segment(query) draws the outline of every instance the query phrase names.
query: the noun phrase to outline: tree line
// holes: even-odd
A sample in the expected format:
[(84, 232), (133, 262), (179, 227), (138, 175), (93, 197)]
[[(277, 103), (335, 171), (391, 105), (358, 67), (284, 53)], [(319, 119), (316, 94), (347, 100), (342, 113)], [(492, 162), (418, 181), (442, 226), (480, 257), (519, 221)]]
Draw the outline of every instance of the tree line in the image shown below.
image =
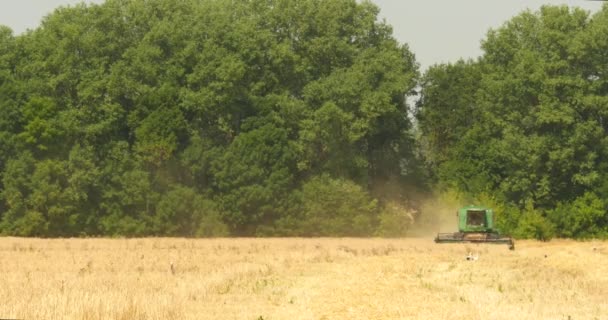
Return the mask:
[(393, 38), (391, 27), (378, 18), (379, 9), (369, 1), (341, 0), (183, 0), (109, 0), (104, 3), (59, 8), (43, 19), (39, 27), (16, 36), (8, 27), (0, 27), (0, 234), (27, 236), (403, 236), (423, 212), (415, 210), (419, 197), (443, 190), (456, 190), (466, 199), (490, 195), (502, 228), (521, 237), (596, 237), (607, 233), (606, 137), (608, 42), (608, 6), (593, 16), (576, 8), (544, 6), (539, 12), (524, 12), (487, 35), (482, 44), (484, 54), (477, 60), (434, 66), (421, 75), (413, 51)]
[(422, 97), (418, 104), (418, 116), (422, 145), (435, 181), (446, 188), (452, 188), (470, 195), (481, 194), (491, 195), (501, 212), (499, 225), (520, 237), (550, 238), (554, 236), (579, 238), (604, 237), (608, 234), (608, 157), (608, 54), (608, 6), (592, 16), (579, 8), (545, 6), (537, 12), (525, 12), (511, 19), (498, 29), (490, 31), (482, 42), (483, 55), (477, 60), (434, 66), (427, 71), (422, 80)]

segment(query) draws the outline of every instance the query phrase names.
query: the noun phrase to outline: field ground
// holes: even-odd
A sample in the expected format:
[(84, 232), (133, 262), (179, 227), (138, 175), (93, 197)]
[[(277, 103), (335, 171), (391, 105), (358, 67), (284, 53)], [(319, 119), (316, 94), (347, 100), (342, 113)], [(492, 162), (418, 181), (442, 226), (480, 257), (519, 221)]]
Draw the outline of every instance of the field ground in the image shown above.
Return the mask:
[[(55, 240), (0, 238), (0, 318), (45, 319), (360, 319), (608, 319), (608, 243), (599, 241), (581, 242), (557, 240), (547, 243), (517, 241), (515, 251), (509, 251), (505, 245), (434, 244), (431, 238), (417, 239), (217, 239), (201, 240), (179, 239), (59, 239)], [(480, 257), (475, 261), (465, 260), (468, 251)]]

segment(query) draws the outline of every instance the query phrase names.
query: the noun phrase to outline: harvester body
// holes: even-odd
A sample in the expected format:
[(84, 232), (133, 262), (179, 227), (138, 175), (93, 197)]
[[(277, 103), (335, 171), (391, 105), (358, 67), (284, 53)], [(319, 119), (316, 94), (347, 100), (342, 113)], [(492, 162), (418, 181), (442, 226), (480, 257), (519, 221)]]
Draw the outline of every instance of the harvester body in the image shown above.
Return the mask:
[(454, 233), (439, 233), (435, 239), (436, 243), (486, 243), (505, 244), (509, 245), (509, 249), (514, 250), (514, 240), (509, 236), (501, 235), (494, 225), (494, 214), (492, 209), (478, 206), (468, 206), (458, 210), (457, 214), (458, 218), (458, 227), (459, 231)]

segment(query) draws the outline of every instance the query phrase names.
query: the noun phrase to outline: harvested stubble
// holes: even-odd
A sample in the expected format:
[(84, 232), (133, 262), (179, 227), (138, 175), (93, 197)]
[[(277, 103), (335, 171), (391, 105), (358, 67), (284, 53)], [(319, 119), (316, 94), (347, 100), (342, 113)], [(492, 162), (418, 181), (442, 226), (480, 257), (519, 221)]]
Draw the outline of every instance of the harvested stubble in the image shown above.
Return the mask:
[[(206, 240), (172, 239), (63, 239), (56, 240), (1, 238), (0, 246), (0, 318), (41, 319), (374, 319), (604, 319), (608, 316), (608, 245), (603, 242), (576, 242), (559, 240), (547, 243), (519, 242), (515, 251), (509, 251), (506, 246), (456, 244), (439, 246), (430, 239), (212, 239)], [(480, 256), (475, 262), (464, 258), (470, 252)]]

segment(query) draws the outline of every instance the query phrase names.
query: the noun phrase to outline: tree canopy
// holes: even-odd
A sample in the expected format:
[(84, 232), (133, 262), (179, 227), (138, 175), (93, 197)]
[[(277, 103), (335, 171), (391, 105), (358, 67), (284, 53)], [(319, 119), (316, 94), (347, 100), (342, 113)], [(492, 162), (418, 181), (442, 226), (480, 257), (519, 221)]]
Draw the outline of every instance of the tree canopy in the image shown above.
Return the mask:
[(436, 179), (445, 185), (470, 194), (492, 194), (498, 202), (511, 207), (503, 216), (505, 227), (522, 236), (530, 235), (528, 223), (543, 227), (547, 233), (557, 232), (558, 236), (601, 236), (608, 232), (606, 208), (608, 168), (606, 164), (608, 147), (606, 115), (608, 111), (608, 83), (606, 77), (608, 42), (608, 6), (590, 18), (589, 13), (576, 8), (545, 6), (537, 12), (523, 12), (495, 30), (491, 30), (482, 42), (484, 53), (478, 61), (461, 61), (454, 64), (433, 66), (424, 76), (422, 95), (417, 114), (428, 159), (436, 170)]
[[(405, 97), (417, 84), (418, 70), (413, 54), (393, 38), (391, 27), (378, 19), (379, 9), (371, 3), (352, 0), (153, 1), (109, 0), (104, 3), (59, 8), (42, 21), (41, 26), (16, 37), (9, 28), (0, 27), (0, 167), (1, 184), (0, 233), (29, 236), (118, 235), (174, 235), (193, 236), (277, 234), (325, 235), (336, 234), (370, 235), (378, 223), (378, 208), (368, 192), (392, 179), (405, 186), (417, 173), (415, 157), (415, 145)], [(317, 207), (322, 195), (338, 202), (336, 211)], [(341, 226), (312, 228), (324, 216)]]
[(58, 8), (35, 29), (16, 36), (8, 27), (0, 26), (0, 234), (24, 236), (290, 236), (402, 236), (424, 215), (419, 198), (437, 191), (460, 194), (464, 202), (483, 202), (494, 207), (502, 230), (520, 237), (547, 239), (556, 236), (579, 238), (608, 237), (608, 5), (595, 14), (565, 6), (543, 6), (538, 12), (525, 11), (488, 33), (481, 43), (483, 54), (477, 59), (433, 66), (420, 76), (414, 53), (394, 39), (391, 27), (379, 18), (379, 8), (367, 0), (184, 0), (108, 0), (102, 4), (83, 4)]

